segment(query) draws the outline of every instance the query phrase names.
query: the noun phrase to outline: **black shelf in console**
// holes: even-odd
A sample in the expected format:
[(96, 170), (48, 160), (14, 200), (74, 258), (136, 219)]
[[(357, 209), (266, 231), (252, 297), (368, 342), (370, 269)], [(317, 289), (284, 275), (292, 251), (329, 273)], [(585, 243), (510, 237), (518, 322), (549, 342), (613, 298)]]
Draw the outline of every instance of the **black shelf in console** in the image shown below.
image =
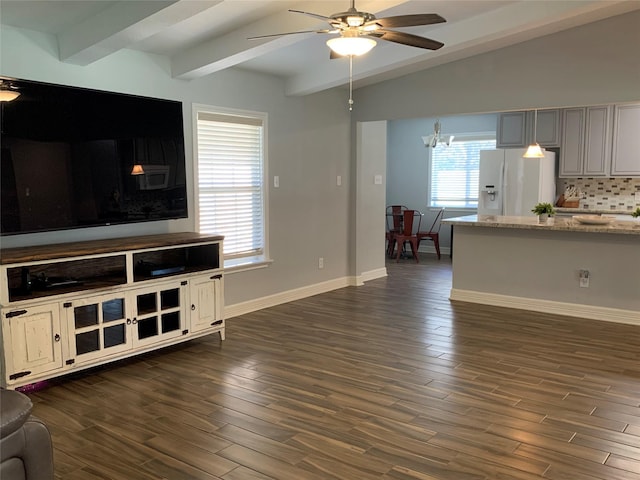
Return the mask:
[(112, 256), (77, 260), (59, 261), (7, 268), (7, 277), (9, 297), (10, 302), (33, 299), (66, 293), (102, 288), (126, 284), (127, 280), (125, 255)]
[(133, 254), (134, 270), (134, 282), (200, 271), (220, 268), (220, 260), (219, 243), (210, 244), (177, 246), (169, 248), (145, 251)]

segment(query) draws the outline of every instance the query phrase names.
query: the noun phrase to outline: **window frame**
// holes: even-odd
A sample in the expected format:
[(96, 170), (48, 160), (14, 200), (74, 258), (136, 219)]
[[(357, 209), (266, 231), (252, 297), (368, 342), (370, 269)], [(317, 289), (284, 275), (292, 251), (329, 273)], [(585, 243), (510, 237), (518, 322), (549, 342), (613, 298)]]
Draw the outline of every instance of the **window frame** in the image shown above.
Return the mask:
[(200, 231), (200, 216), (199, 157), (198, 118), (200, 113), (258, 120), (262, 121), (262, 182), (261, 186), (262, 196), (263, 240), (263, 252), (259, 255), (225, 258), (223, 241), (223, 257), (225, 273), (231, 273), (267, 267), (272, 261), (270, 257), (269, 242), (269, 213), (268, 154), (268, 113), (193, 103), (192, 108), (193, 156), (194, 214), (195, 231)]
[[(481, 141), (490, 140), (496, 141), (497, 137), (496, 132), (490, 131), (485, 132), (467, 133), (456, 133), (453, 144), (468, 141)], [(428, 178), (426, 203), (428, 210), (438, 210), (443, 207), (432, 205), (432, 199), (433, 163), (434, 160), (433, 155), (434, 149), (429, 147), (428, 166)], [(445, 206), (446, 211), (477, 212), (477, 207), (471, 207)], [(448, 148), (448, 147), (440, 145), (434, 148)]]

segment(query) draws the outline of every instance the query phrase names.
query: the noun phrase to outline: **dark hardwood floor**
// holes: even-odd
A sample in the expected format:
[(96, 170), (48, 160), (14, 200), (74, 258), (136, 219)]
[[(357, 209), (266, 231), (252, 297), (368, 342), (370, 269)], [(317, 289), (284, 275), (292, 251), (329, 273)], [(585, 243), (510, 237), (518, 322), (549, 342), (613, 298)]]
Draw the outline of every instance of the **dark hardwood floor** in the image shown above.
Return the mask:
[(121, 479), (134, 480), (166, 479), (285, 480), (345, 479), (362, 480), (481, 480), (485, 479), (640, 480), (640, 327), (450, 302), (451, 264), (447, 256), (438, 262), (433, 255), (423, 255), (420, 265), (410, 260), (388, 263), (389, 276), (356, 288), (346, 288), (231, 319), (224, 342), (214, 335), (54, 382), (47, 388), (29, 394), (35, 404), (34, 413), (46, 421), (52, 432), (57, 478), (73, 480)]

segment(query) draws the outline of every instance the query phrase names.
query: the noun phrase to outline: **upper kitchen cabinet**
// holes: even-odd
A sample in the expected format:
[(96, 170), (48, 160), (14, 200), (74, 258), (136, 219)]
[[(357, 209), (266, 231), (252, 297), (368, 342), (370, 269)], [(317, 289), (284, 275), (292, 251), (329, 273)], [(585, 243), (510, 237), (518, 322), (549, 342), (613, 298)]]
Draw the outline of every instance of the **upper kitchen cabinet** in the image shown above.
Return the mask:
[(611, 163), (611, 106), (595, 106), (564, 109), (559, 171), (559, 177), (604, 176), (609, 175)]
[(526, 122), (526, 112), (522, 111), (517, 112), (510, 112), (500, 113), (498, 117), (496, 145), (497, 148), (511, 148), (524, 147), (525, 145), (527, 135)]
[(613, 133), (612, 165), (611, 172), (612, 176), (640, 176), (640, 104), (615, 105)]
[(534, 129), (534, 121), (536, 117), (536, 113), (532, 111), (505, 112), (498, 115), (497, 135), (496, 148), (523, 148), (532, 143), (537, 142), (543, 147), (559, 147), (561, 139), (561, 111), (557, 109), (539, 110), (537, 113), (537, 124)]

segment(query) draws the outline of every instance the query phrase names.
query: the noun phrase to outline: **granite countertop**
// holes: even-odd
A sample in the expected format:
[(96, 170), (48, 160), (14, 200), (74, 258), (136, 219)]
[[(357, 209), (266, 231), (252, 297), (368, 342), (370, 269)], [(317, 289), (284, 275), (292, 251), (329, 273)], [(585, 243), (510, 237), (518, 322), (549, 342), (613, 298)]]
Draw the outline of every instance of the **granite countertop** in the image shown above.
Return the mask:
[(631, 215), (632, 210), (622, 210), (600, 209), (574, 208), (559, 207), (554, 207), (558, 213), (584, 214), (591, 215), (598, 215), (602, 214), (611, 215)]
[(537, 217), (529, 216), (506, 216), (484, 215), (471, 215), (460, 217), (444, 219), (441, 222), (453, 225), (459, 225), (477, 227), (487, 227), (496, 228), (519, 229), (584, 232), (640, 235), (640, 219), (619, 220), (615, 219), (608, 224), (602, 225), (582, 224), (570, 217), (552, 217), (550, 222), (546, 223), (539, 223)]

